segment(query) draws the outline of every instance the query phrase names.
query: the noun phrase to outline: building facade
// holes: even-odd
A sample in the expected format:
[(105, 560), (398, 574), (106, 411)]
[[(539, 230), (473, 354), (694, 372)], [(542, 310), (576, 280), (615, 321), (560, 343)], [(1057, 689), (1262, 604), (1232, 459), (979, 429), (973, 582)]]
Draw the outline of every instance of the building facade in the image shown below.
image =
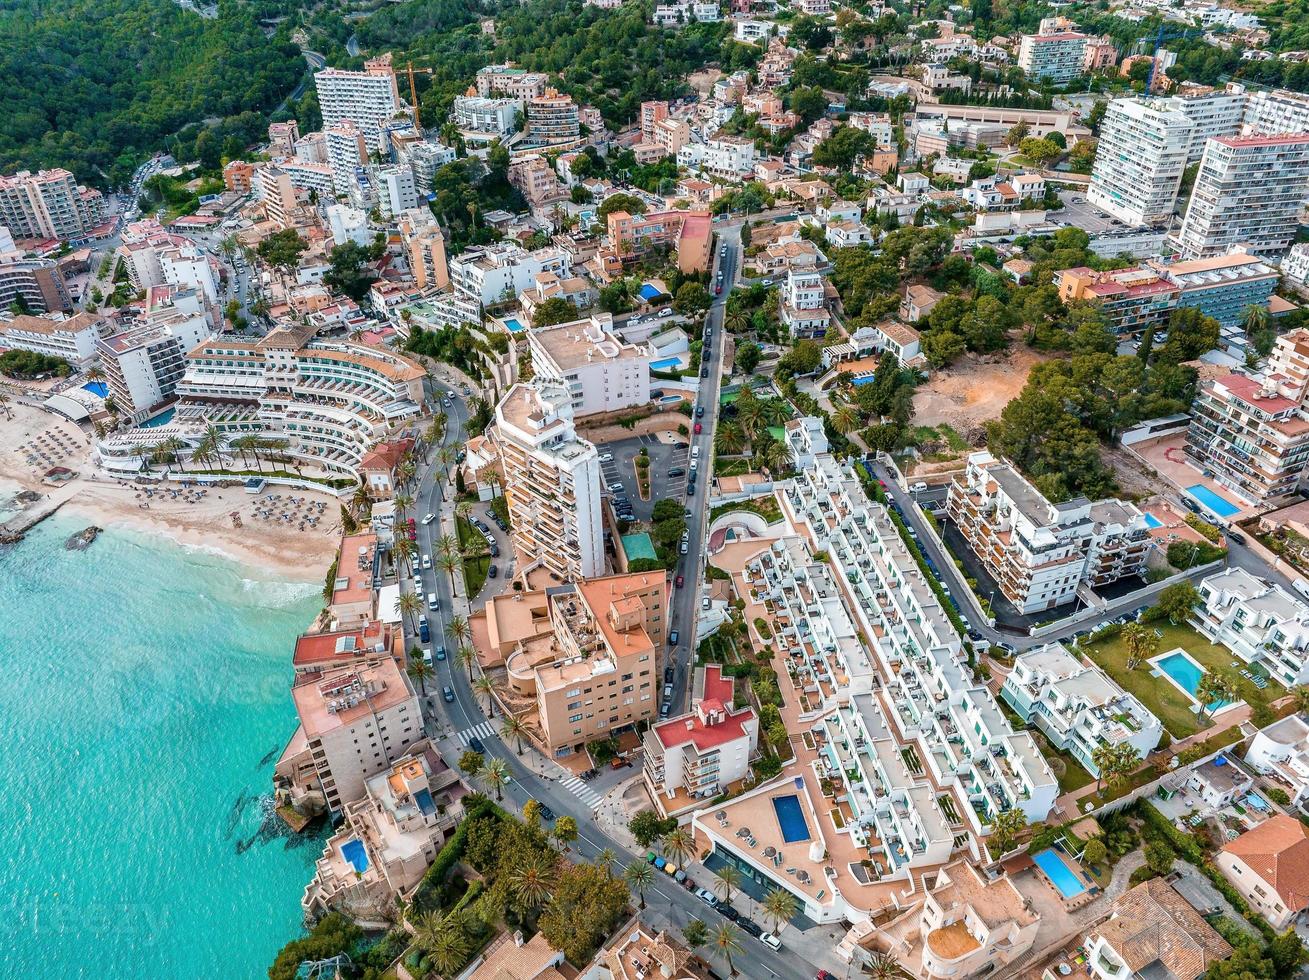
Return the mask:
[(385, 152), (383, 133), (385, 127), (402, 109), (390, 55), (366, 61), (364, 71), (352, 71), (330, 68), (315, 73), (315, 84), (325, 132), (344, 121), (353, 122), (364, 138), (368, 151), (380, 153)]
[(650, 401), (650, 353), (648, 348), (623, 342), (612, 332), (612, 315), (600, 314), (591, 317), (549, 327), (538, 327), (528, 333), (528, 344), (535, 376), (566, 389), (569, 393), (573, 415), (577, 418), (598, 413), (618, 411), (644, 405)]
[(1136, 227), (1167, 224), (1170, 219), (1190, 151), (1194, 123), (1183, 113), (1165, 103), (1160, 105), (1134, 100), (1114, 100), (1110, 104), (1104, 119), (1087, 197), (1088, 201), (1128, 225)]
[(1200, 584), (1201, 601), (1192, 612), (1192, 621), (1198, 630), (1214, 642), (1227, 647), (1246, 663), (1261, 668), (1285, 686), (1292, 687), (1309, 682), (1309, 606), (1280, 585), (1272, 584), (1239, 568), (1229, 568), (1206, 577)]

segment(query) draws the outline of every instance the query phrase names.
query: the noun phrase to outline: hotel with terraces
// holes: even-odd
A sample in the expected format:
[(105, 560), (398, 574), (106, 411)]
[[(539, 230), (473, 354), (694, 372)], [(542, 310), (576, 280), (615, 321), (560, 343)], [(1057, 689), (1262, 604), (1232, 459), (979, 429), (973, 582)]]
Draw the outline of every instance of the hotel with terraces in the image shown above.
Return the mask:
[(228, 442), (251, 435), (278, 442), (280, 459), (273, 466), (320, 477), (355, 479), (360, 462), (373, 444), (422, 412), (424, 371), (416, 362), (393, 352), (347, 341), (316, 339), (314, 327), (280, 327), (255, 342), (220, 335), (209, 339), (187, 354), (185, 374), (175, 388), (178, 399), (173, 417), (165, 424), (110, 434), (97, 444), (98, 464), (109, 473), (124, 477), (137, 476), (147, 464), (142, 448), (177, 439), (181, 466), (186, 469), (241, 470), (255, 468), (250, 460), (227, 448), (220, 459), (195, 460), (192, 456), (211, 426)]
[(729, 572), (760, 647), (774, 649), (774, 667), (788, 676), (796, 703), (783, 705), (796, 760), (777, 780), (693, 816), (693, 826), (722, 860), (737, 866), (766, 888), (781, 887), (795, 894), (805, 915), (816, 921), (867, 923), (872, 913), (905, 909), (926, 876), (957, 860), (988, 861), (986, 841), (998, 812), (1018, 808), (1030, 823), (1046, 819), (1058, 794), (1058, 784), (1031, 735), (1013, 730), (990, 691), (974, 678), (957, 632), (884, 507), (870, 500), (852, 467), (818, 452), (811, 466), (776, 490), (784, 518), (765, 527), (748, 514), (732, 535), (723, 530), (735, 517), (725, 514), (710, 530), (710, 561)]

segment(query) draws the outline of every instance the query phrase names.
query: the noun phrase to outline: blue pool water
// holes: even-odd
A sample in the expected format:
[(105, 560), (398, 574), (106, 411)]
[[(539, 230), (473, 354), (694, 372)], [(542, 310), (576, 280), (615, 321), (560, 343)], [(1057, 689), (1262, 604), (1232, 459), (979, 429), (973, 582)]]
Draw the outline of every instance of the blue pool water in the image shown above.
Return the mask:
[(1203, 484), (1196, 484), (1186, 488), (1186, 492), (1199, 501), (1217, 515), (1221, 517), (1229, 517), (1239, 512), (1241, 508), (1211, 490)]
[(642, 300), (649, 301), (661, 295), (660, 289), (649, 283), (644, 283), (639, 290), (639, 295)]
[(505, 327), (511, 332), (520, 332), (525, 328), (517, 318), (508, 318), (504, 320)]
[(669, 357), (651, 363), (650, 368), (654, 370), (667, 370), (671, 368), (676, 368), (680, 363), (680, 359), (676, 357)]
[(791, 843), (809, 840), (811, 836), (797, 795), (788, 795), (773, 798), (772, 802), (777, 815), (783, 838), (786, 843)]
[(161, 414), (141, 423), (139, 428), (150, 428), (162, 426), (171, 421), (175, 413), (175, 408), (169, 408)]
[(1148, 527), (1155, 528), (1162, 526), (1162, 522), (1158, 520), (1155, 516), (1147, 512), (1144, 515), (1144, 519)]
[(851, 383), (856, 386), (860, 386), (872, 383), (875, 381), (875, 374), (868, 374), (854, 378)]
[(368, 870), (369, 864), (367, 853), (365, 847), (359, 839), (352, 839), (341, 845), (341, 854), (360, 875)]
[(93, 974), (100, 980), (201, 976), (262, 977), (280, 945), (303, 934), (299, 901), (323, 847), (323, 833), (293, 838), (272, 811), (271, 770), (297, 722), (289, 691), (291, 645), (318, 612), (321, 583), (288, 583), (256, 577), (243, 565), (109, 526), (86, 552), (65, 551), (64, 539), (91, 522), (64, 510), (0, 555), (0, 667), (7, 681), (0, 693), (0, 798), (6, 802), (6, 819), (0, 823), (0, 880), (10, 913), (1, 929), (0, 974), (11, 977), (68, 977)]
[(108, 385), (104, 382), (96, 381), (92, 381), (80, 386), (84, 389), (102, 398), (108, 397), (109, 392)]
[(1032, 855), (1034, 861), (1052, 882), (1066, 901), (1086, 891), (1086, 886), (1070, 869), (1059, 852), (1051, 847)]
[[(1188, 656), (1180, 652), (1176, 652), (1154, 662), (1157, 667), (1195, 698), (1205, 671)], [(1217, 701), (1207, 706), (1206, 710), (1212, 712), (1227, 705), (1226, 701)]]

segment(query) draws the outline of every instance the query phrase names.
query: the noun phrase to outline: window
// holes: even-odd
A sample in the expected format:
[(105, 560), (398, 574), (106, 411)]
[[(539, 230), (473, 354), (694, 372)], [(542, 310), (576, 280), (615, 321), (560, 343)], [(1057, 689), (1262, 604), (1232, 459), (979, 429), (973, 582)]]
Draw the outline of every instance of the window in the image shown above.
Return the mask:
[(576, 714), (569, 717), (569, 722), (572, 723), (580, 722), (583, 716), (580, 714)]

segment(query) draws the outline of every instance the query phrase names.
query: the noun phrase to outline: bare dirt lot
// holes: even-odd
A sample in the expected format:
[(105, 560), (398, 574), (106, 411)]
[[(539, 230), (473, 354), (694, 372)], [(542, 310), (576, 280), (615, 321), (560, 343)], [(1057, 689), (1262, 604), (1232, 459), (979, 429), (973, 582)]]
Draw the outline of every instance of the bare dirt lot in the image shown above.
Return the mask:
[(947, 423), (972, 443), (971, 434), (987, 421), (998, 417), (1004, 408), (1021, 390), (1032, 367), (1050, 357), (1017, 344), (1010, 352), (996, 355), (967, 354), (949, 368), (935, 373), (927, 383), (919, 387), (914, 397), (915, 423), (926, 427)]

